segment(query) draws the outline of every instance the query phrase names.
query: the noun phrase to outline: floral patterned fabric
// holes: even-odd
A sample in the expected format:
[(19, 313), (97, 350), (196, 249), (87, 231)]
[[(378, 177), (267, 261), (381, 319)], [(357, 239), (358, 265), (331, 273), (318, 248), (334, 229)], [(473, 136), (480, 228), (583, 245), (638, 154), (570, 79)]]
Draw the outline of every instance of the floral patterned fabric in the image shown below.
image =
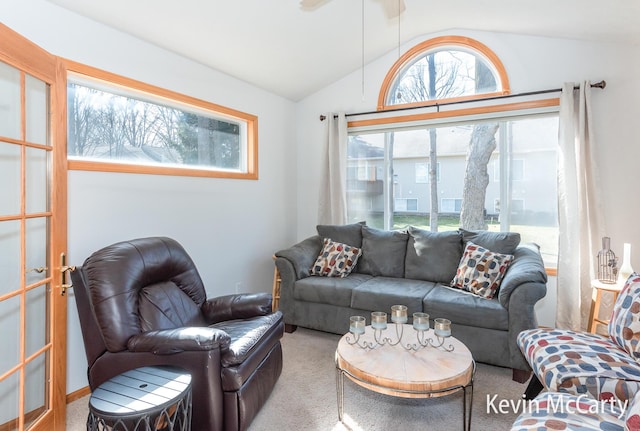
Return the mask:
[(333, 241), (329, 238), (324, 238), (323, 248), (320, 253), (310, 271), (312, 275), (332, 277), (347, 277), (355, 267), (359, 258), (362, 253), (361, 249), (345, 244)]
[(627, 280), (616, 301), (608, 328), (611, 340), (631, 355), (636, 360), (640, 360), (640, 276), (633, 274)]
[(589, 396), (602, 401), (613, 398), (624, 401), (629, 399), (640, 390), (640, 365), (623, 349), (606, 337), (595, 334), (556, 329), (541, 328), (521, 331), (516, 342), (538, 378), (547, 390)]
[(456, 287), (470, 292), (487, 299), (493, 298), (496, 293), (506, 271), (515, 256), (506, 254), (494, 253), (487, 249), (469, 241), (466, 246), (461, 259), (455, 276), (451, 283), (451, 287)]
[(512, 426), (511, 431), (538, 431), (555, 430), (578, 431), (636, 431), (638, 428), (625, 428), (625, 418), (630, 413), (629, 406), (620, 405), (616, 403), (603, 402), (582, 396), (578, 396), (556, 392), (547, 392), (541, 394), (527, 404)]

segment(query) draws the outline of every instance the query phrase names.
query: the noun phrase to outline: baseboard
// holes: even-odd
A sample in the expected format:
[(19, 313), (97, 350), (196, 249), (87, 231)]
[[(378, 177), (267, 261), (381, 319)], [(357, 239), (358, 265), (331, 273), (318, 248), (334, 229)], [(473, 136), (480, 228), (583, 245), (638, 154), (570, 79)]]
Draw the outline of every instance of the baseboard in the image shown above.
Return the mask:
[(66, 403), (68, 404), (81, 398), (91, 393), (89, 386), (86, 386), (66, 395)]

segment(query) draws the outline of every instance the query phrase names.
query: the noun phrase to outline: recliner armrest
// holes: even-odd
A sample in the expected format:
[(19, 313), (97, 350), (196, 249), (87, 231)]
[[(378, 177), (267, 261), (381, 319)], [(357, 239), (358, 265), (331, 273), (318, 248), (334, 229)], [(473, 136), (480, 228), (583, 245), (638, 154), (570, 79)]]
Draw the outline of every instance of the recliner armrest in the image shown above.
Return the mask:
[(255, 293), (253, 294), (234, 294), (212, 298), (203, 303), (201, 307), (202, 314), (209, 325), (228, 320), (243, 319), (266, 315), (272, 312), (272, 295), (269, 293)]
[(204, 351), (218, 349), (224, 350), (229, 348), (230, 342), (230, 336), (225, 332), (219, 329), (204, 327), (183, 327), (172, 329), (151, 331), (132, 336), (128, 341), (127, 346), (128, 350), (134, 352), (150, 352), (154, 354), (163, 355), (173, 354), (185, 351)]

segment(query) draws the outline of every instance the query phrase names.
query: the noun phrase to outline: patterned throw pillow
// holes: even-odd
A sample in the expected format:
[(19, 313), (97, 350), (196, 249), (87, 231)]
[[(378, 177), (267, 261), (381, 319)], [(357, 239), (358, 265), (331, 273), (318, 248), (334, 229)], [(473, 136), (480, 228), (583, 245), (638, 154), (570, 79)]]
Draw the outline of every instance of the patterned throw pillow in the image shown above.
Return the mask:
[(320, 253), (311, 269), (311, 274), (314, 275), (332, 277), (345, 277), (351, 273), (362, 253), (361, 249), (343, 243), (335, 242), (329, 238), (325, 238), (323, 248)]
[(633, 273), (627, 280), (618, 297), (614, 306), (608, 328), (611, 340), (631, 355), (636, 361), (640, 361), (640, 275)]
[(496, 293), (509, 264), (513, 261), (514, 255), (496, 253), (471, 242), (467, 242), (455, 276), (450, 285), (475, 294), (484, 298), (489, 299), (493, 298)]

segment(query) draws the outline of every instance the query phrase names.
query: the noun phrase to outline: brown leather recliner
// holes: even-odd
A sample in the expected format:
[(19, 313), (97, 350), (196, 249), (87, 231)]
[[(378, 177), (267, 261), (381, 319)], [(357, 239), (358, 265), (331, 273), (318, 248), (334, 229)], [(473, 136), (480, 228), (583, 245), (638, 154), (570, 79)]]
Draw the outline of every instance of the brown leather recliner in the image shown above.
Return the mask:
[(281, 373), (282, 367), (282, 353), (280, 341), (285, 329), (280, 311), (271, 312), (271, 294), (241, 294), (224, 296), (207, 300), (204, 286), (194, 263), (180, 244), (171, 238), (151, 237), (116, 243), (93, 253), (72, 275), (72, 279), (88, 363), (88, 381), (92, 390), (107, 380), (127, 370), (148, 365), (170, 365), (182, 367), (192, 375), (193, 404), (192, 411), (192, 430), (197, 431), (245, 430), (268, 398)]

